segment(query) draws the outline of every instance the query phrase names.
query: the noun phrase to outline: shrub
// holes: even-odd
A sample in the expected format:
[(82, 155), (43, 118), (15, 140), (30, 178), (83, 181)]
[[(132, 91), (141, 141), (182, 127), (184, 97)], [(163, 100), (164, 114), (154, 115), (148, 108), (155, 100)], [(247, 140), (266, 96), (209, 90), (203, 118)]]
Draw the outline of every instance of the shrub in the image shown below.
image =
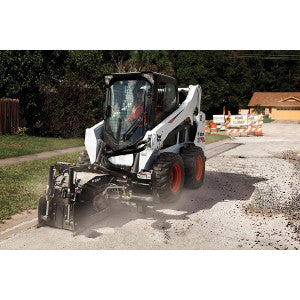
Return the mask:
[(263, 114), (265, 112), (265, 108), (258, 104), (253, 107), (253, 112), (257, 113), (258, 114)]
[(18, 127), (18, 129), (15, 134), (21, 136), (25, 136), (27, 131), (28, 131), (28, 128), (26, 127)]
[(95, 85), (88, 85), (83, 82), (75, 81), (64, 81), (57, 85), (48, 85), (43, 87), (42, 93), (45, 100), (42, 109), (45, 115), (45, 119), (44, 121), (47, 127), (44, 130), (47, 135), (64, 137), (66, 138), (83, 136), (85, 129), (102, 120), (103, 116), (103, 112), (104, 100), (102, 96), (103, 94), (99, 87)]
[(265, 116), (264, 115), (263, 122), (264, 123), (269, 123), (274, 121), (276, 120)]

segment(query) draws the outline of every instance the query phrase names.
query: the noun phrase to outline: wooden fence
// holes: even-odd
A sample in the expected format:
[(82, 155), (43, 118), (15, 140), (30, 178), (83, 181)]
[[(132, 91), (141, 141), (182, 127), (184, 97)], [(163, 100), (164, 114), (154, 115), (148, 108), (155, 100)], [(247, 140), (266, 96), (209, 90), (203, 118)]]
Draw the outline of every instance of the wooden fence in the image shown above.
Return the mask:
[(0, 135), (7, 134), (13, 134), (17, 131), (19, 124), (19, 100), (17, 99), (0, 99)]

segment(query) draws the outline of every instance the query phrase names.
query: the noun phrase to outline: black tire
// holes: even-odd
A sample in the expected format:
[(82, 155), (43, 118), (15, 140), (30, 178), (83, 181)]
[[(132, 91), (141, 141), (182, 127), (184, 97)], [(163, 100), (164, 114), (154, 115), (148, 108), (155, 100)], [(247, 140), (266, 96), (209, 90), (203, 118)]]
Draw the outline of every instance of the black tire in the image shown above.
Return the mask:
[(177, 154), (173, 153), (166, 153), (161, 154), (153, 165), (153, 171), (156, 177), (156, 186), (158, 197), (161, 202), (172, 202), (176, 201), (179, 197), (182, 191), (184, 184), (184, 180), (185, 176), (184, 171), (184, 165), (181, 156)]
[(79, 156), (77, 162), (78, 165), (90, 164), (90, 160), (88, 154), (86, 150), (84, 150)]
[(205, 174), (205, 157), (203, 152), (201, 148), (193, 145), (192, 145), (183, 149), (181, 155), (183, 160), (185, 172), (185, 187), (192, 189), (195, 189), (200, 188), (203, 182)]
[(45, 222), (43, 222), (45, 221), (41, 218), (46, 215), (46, 199), (45, 197), (41, 197), (39, 200), (38, 207), (38, 227), (39, 227), (43, 226)]

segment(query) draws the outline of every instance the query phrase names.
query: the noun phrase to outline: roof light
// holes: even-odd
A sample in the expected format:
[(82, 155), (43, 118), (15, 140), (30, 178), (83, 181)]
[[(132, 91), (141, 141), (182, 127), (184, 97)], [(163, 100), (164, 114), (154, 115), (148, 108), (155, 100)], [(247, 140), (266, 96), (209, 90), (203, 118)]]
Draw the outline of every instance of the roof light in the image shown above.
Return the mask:
[(113, 75), (105, 75), (104, 78), (106, 86), (109, 86), (110, 82), (113, 77)]
[(151, 84), (155, 84), (154, 83), (153, 73), (142, 73), (142, 76), (148, 80)]

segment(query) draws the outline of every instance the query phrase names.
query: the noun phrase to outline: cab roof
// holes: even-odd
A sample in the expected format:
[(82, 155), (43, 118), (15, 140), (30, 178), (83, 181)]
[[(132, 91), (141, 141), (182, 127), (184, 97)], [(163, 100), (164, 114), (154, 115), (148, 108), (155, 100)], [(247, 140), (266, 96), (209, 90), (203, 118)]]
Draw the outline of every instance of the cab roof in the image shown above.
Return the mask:
[(115, 73), (105, 74), (104, 77), (109, 76), (111, 76), (111, 80), (116, 81), (116, 80), (135, 79), (146, 79), (150, 80), (147, 78), (147, 74), (148, 74), (153, 77), (154, 82), (157, 81), (162, 81), (174, 83), (176, 86), (177, 84), (177, 83), (176, 79), (170, 76), (165, 75), (160, 73), (150, 71), (147, 71), (143, 72), (139, 72), (119, 73)]

